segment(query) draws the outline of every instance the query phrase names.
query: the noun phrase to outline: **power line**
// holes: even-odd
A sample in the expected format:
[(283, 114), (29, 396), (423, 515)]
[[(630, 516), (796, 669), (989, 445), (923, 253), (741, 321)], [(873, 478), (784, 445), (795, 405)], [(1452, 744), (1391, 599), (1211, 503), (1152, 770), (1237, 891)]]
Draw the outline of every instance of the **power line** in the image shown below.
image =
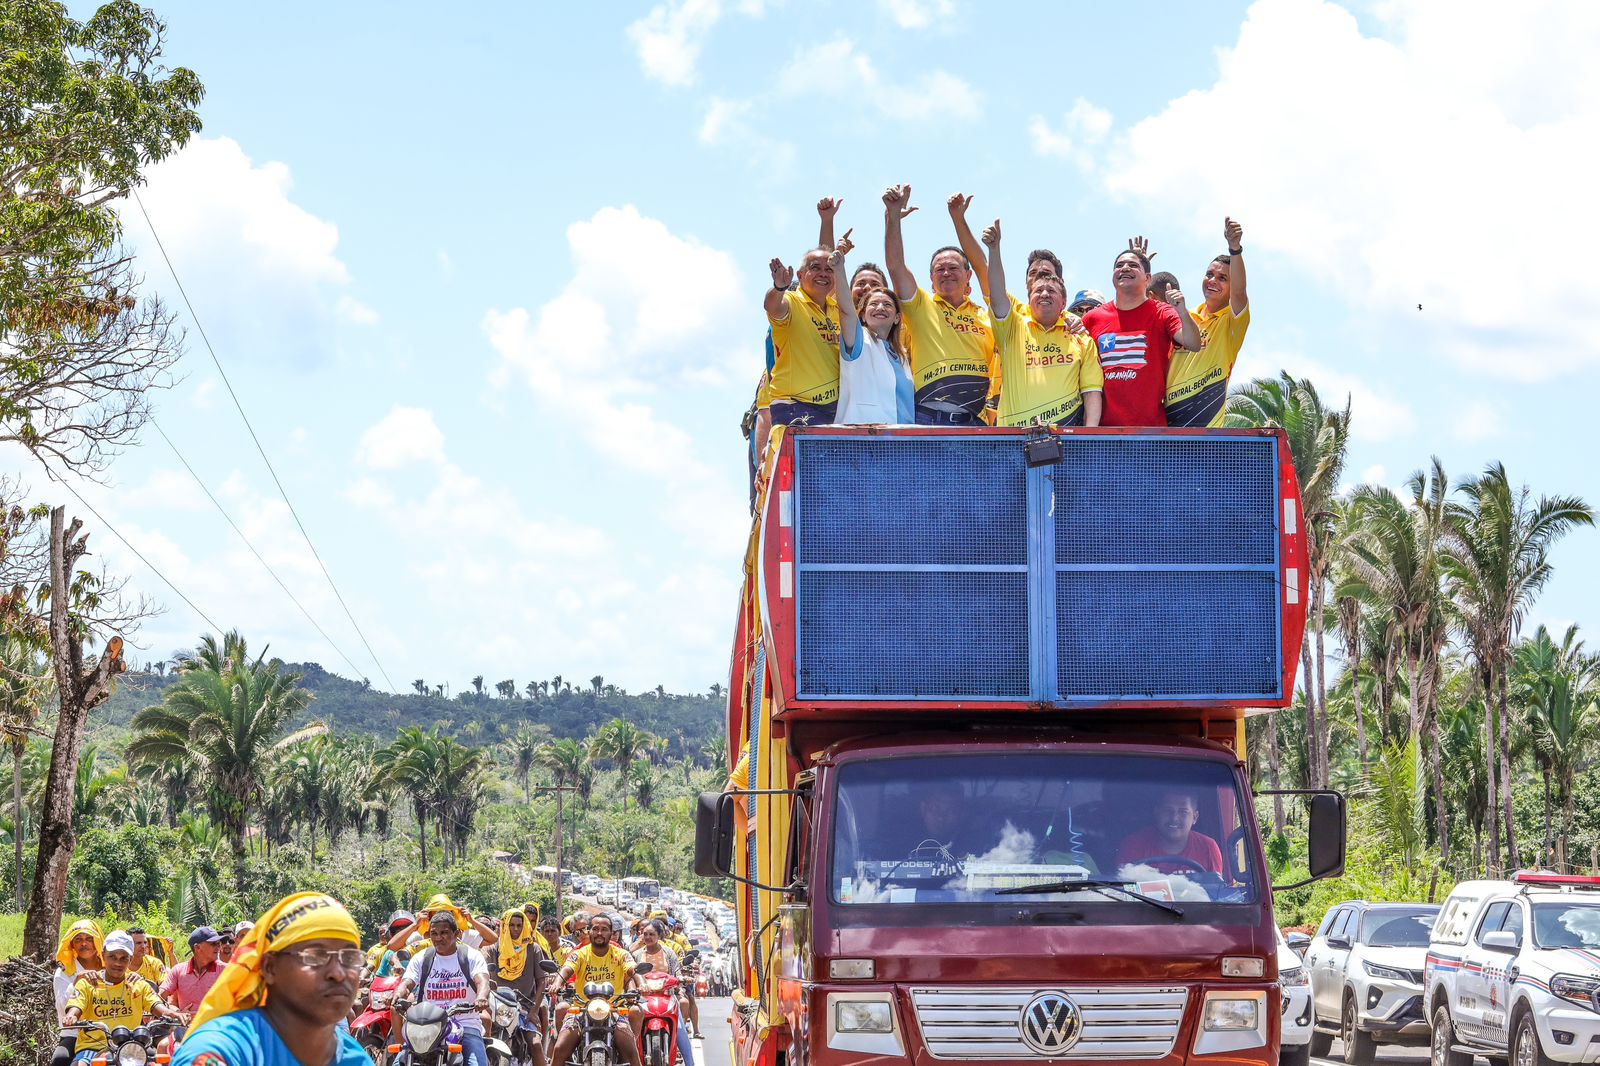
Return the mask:
[(200, 321), (171, 260), (136, 189), (133, 196), (203, 342), (260, 456), (289, 511), (348, 619), (391, 691), (396, 691), (395, 686), (355, 618), (343, 596), (318, 552), (263, 447)]
[(228, 512), (200, 478), (184, 455), (179, 451), (157, 422), (152, 419), (151, 424), (197, 484), (272, 578), (323, 638), (340, 656), (355, 674), (361, 674), (360, 670), (316, 620), (252, 543)]
[[(64, 487), (110, 532), (120, 541), (152, 572), (159, 578), (192, 610), (197, 614), (220, 636), (225, 631), (191, 600), (158, 568), (135, 547), (107, 520), (63, 477), (53, 478)], [(50, 472), (47, 464), (46, 471)]]

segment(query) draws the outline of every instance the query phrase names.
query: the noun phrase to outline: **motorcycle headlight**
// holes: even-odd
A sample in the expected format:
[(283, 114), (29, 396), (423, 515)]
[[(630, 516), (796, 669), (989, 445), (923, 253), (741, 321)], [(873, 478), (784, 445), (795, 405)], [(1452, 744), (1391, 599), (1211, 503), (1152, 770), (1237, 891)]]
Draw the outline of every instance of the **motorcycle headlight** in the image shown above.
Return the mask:
[(407, 1021), (403, 1028), (406, 1043), (415, 1051), (422, 1053), (430, 1052), (441, 1038), (444, 1027), (444, 1021), (421, 1024)]
[(1306, 969), (1302, 967), (1294, 967), (1280, 971), (1280, 984), (1282, 988), (1304, 987), (1310, 984)]
[(596, 998), (588, 1001), (585, 1007), (585, 1012), (590, 1019), (597, 1022), (607, 1019), (612, 1013), (611, 1003), (603, 999)]
[(117, 1051), (116, 1062), (117, 1066), (146, 1066), (149, 1059), (148, 1050), (142, 1045), (136, 1042), (130, 1041), (121, 1045)]
[(519, 1012), (515, 1006), (500, 1003), (495, 1006), (494, 1017), (497, 1026), (509, 1026), (514, 1024), (517, 1020)]

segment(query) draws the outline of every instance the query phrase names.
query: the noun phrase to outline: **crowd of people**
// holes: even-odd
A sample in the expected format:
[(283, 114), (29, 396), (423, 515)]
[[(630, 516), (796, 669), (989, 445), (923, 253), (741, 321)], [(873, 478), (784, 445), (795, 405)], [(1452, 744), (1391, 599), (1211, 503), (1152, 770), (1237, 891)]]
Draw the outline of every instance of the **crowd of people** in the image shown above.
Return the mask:
[[(656, 910), (624, 930), (617, 915), (577, 913), (562, 924), (529, 901), (495, 918), (479, 916), (439, 894), (417, 913), (396, 912), (371, 948), (362, 948), (360, 930), (342, 903), (320, 893), (297, 893), (280, 902), (254, 923), (245, 922), (223, 931), (200, 926), (188, 938), (190, 957), (168, 968), (156, 954), (157, 943), (140, 928), (103, 932), (94, 920), (78, 921), (63, 934), (56, 959), (56, 1002), (62, 1031), (53, 1066), (90, 1062), (107, 1048), (107, 1032), (164, 1019), (183, 1032), (173, 1066), (290, 1066), (295, 1063), (355, 1066), (371, 1062), (366, 1051), (350, 1032), (350, 1022), (361, 1010), (363, 989), (376, 979), (402, 975), (393, 1002), (398, 1015), (416, 1001), (477, 1009), (458, 1016), (463, 1057), (472, 1066), (489, 1066), (484, 1034), (491, 1023), (490, 997), (497, 989), (512, 988), (528, 1012), (511, 1045), (514, 1057), (538, 1065), (567, 1062), (577, 1043), (590, 982), (611, 984), (617, 997), (639, 986), (640, 971), (679, 978), (678, 1054), (682, 1064), (694, 1066), (690, 1036), (699, 1037), (699, 1016), (694, 994), (698, 954), (683, 936), (681, 922), (666, 909)], [(639, 1066), (640, 1011), (614, 1030), (618, 1051), (634, 1066)]]
[(903, 225), (914, 212), (909, 185), (885, 191), (885, 266), (863, 261), (850, 268), (853, 229), (835, 239), (834, 225), (842, 200), (819, 201), (820, 238), (793, 269), (777, 257), (770, 262), (771, 286), (763, 298), (769, 325), (765, 369), (746, 425), (755, 463), (764, 452), (771, 426), (847, 425), (1208, 427), (1223, 423), (1228, 383), (1250, 322), (1241, 225), (1229, 217), (1221, 229), (1226, 251), (1210, 260), (1199, 283), (1203, 299), (1192, 308), (1174, 273), (1151, 271), (1155, 253), (1140, 236), (1113, 257), (1110, 299), (1090, 287), (1071, 292), (1058, 255), (1039, 247), (1025, 257), (1023, 300), (1009, 292), (1000, 219), (975, 236), (966, 219), (973, 197), (957, 193), (947, 200), (956, 243), (938, 248), (930, 258), (927, 289), (920, 285), (905, 259)]

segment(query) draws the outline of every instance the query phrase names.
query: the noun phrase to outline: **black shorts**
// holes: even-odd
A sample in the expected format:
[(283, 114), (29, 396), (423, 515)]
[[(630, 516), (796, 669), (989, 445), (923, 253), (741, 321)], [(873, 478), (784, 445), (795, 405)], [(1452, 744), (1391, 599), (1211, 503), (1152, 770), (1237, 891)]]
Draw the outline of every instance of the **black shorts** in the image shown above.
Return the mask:
[(806, 426), (831, 425), (836, 421), (837, 403), (818, 405), (786, 400), (773, 400), (770, 405), (773, 426)]

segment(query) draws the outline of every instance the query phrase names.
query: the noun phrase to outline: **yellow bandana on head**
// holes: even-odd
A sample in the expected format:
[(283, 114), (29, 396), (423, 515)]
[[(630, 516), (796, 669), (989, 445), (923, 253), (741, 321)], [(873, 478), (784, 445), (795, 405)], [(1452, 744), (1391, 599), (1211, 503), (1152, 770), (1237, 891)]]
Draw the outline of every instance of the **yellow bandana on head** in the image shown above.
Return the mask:
[(69, 976), (75, 975), (77, 968), (77, 957), (72, 948), (72, 942), (77, 936), (86, 933), (92, 937), (97, 958), (102, 955), (104, 936), (98, 923), (92, 920), (86, 919), (75, 923), (62, 934), (55, 958)]
[(428, 935), (429, 921), (429, 915), (433, 913), (448, 912), (454, 916), (459, 932), (464, 933), (472, 927), (463, 911), (454, 904), (447, 895), (440, 893), (431, 898), (423, 911), (429, 912), (420, 918), (417, 927), (417, 932), (424, 936)]
[(265, 1004), (267, 989), (262, 973), (262, 963), (264, 956), (313, 939), (335, 938), (360, 947), (360, 932), (353, 918), (340, 902), (322, 893), (302, 892), (287, 897), (265, 913), (237, 944), (231, 962), (224, 968), (202, 1003), (189, 1029), (190, 1033), (210, 1020)]
[[(537, 934), (534, 926), (519, 907), (507, 911), (502, 915), (498, 942), (499, 976), (504, 981), (516, 981), (522, 976), (527, 960), (527, 947)], [(521, 935), (514, 938), (510, 931), (513, 916), (522, 917), (523, 929)]]

